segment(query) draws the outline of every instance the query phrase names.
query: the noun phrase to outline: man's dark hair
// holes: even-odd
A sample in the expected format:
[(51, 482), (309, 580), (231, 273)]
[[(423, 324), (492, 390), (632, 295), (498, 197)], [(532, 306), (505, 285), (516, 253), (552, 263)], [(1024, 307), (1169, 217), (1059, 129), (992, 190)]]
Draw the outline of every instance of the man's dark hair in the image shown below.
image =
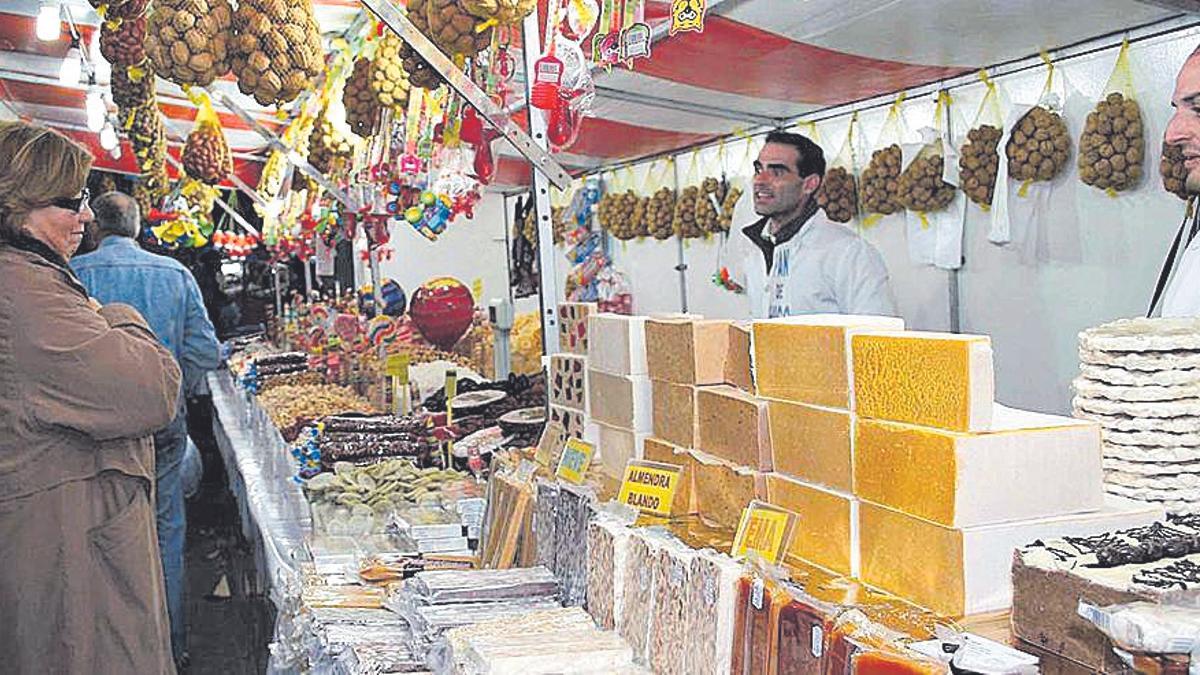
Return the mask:
[(797, 164), (798, 175), (803, 178), (815, 174), (823, 178), (826, 168), (826, 164), (822, 149), (818, 145), (808, 138), (799, 134), (780, 131), (774, 131), (767, 134), (765, 142), (793, 146), (797, 151), (799, 156)]

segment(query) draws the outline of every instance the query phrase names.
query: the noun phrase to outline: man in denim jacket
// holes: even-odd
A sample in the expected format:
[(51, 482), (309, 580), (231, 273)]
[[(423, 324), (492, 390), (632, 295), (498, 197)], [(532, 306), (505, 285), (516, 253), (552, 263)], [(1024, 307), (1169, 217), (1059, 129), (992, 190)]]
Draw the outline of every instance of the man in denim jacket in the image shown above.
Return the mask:
[[(140, 248), (136, 240), (140, 230), (140, 210), (134, 198), (119, 192), (109, 192), (91, 201), (101, 242), (97, 251), (74, 258), (69, 264), (91, 295), (104, 304), (125, 303), (137, 309), (166, 348), (171, 351), (183, 372), (183, 394), (192, 392), (208, 370), (217, 368), (220, 361), (220, 346), (204, 306), (198, 284), (188, 269), (172, 258), (153, 254)], [(180, 396), (177, 416), (169, 426), (155, 434), (157, 532), (165, 579), (172, 647), (177, 664), (185, 659), (187, 617), (184, 601), (184, 549), (186, 529), (181, 469), (187, 438), (185, 396)]]

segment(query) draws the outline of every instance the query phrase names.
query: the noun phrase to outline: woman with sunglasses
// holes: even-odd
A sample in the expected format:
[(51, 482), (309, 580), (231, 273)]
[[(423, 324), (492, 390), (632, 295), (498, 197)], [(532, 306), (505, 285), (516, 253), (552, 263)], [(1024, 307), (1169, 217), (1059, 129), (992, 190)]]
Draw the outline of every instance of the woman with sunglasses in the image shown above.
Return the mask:
[(84, 186), (93, 159), (87, 150), (56, 132), (21, 122), (1, 122), (0, 127), (0, 449), (0, 642), (4, 653), (1, 671), (19, 673), (174, 673), (151, 493), (155, 467), (149, 434), (167, 425), (175, 413), (181, 370), (138, 313), (126, 304), (97, 305), (66, 266), (92, 216)]

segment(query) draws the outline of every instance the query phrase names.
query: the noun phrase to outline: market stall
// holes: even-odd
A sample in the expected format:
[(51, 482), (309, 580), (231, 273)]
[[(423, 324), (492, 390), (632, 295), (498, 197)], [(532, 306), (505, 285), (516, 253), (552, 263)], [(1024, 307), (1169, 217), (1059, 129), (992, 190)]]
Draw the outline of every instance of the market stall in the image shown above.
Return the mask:
[[(92, 146), (100, 170), (129, 175), (154, 244), (270, 264), (276, 284), (261, 335), (237, 340), (225, 369), (210, 375), (218, 440), (260, 579), (279, 612), (271, 658), (280, 672), (986, 673), (1184, 671), (1191, 665), (1200, 551), (1200, 397), (1194, 320), (1112, 320), (1142, 314), (1172, 231), (1194, 204), (1183, 188), (1183, 158), (1161, 143), (1174, 75), (1200, 35), (1197, 18), (1153, 2), (887, 2), (649, 1), (295, 0), (14, 3), (0, 23), (0, 90), (10, 114), (45, 122)], [(729, 292), (729, 240), (754, 219), (749, 172), (767, 131), (794, 130), (821, 145), (828, 161), (819, 207), (883, 252), (901, 317), (823, 315), (751, 321), (745, 298)]]

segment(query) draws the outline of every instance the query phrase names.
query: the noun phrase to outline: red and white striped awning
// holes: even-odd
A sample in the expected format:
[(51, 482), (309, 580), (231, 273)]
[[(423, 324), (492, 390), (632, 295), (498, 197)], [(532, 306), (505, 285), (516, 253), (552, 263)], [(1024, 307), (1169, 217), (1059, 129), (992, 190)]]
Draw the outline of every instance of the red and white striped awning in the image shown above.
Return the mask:
[[(596, 73), (597, 98), (592, 117), (586, 118), (577, 142), (559, 157), (568, 170), (588, 170), (682, 149), (749, 128), (782, 122), (819, 109), (846, 104), (957, 76), (980, 68), (1173, 17), (1171, 9), (1125, 0), (1006, 0), (711, 0), (704, 33), (681, 33), (656, 43), (650, 60), (639, 60), (632, 71), (621, 68)], [(84, 113), (85, 86), (61, 86), (57, 80), (58, 67), (69, 46), (65, 35), (57, 42), (39, 42), (33, 33), (39, 0), (9, 0), (0, 6), (0, 97), (12, 112), (71, 132), (89, 142)], [(235, 115), (221, 115), (242, 176), (252, 185), (265, 151), (264, 141)], [(186, 134), (196, 110), (177, 86), (158, 80), (160, 105), (176, 139)], [(347, 27), (361, 8), (356, 0), (315, 0), (316, 13), (323, 31), (331, 35)], [(529, 166), (504, 142), (496, 144), (500, 163), (496, 182), (510, 186), (528, 183)], [(100, 19), (83, 0), (67, 0), (87, 44), (91, 44)], [(239, 93), (229, 76), (216, 84), (272, 129), (279, 125), (273, 114)], [(653, 27), (668, 20), (669, 1), (647, 0), (647, 20)], [(131, 151), (127, 147), (121, 162), (98, 153), (100, 167), (131, 171)], [(545, 16), (547, 0), (540, 0), (540, 12)]]

